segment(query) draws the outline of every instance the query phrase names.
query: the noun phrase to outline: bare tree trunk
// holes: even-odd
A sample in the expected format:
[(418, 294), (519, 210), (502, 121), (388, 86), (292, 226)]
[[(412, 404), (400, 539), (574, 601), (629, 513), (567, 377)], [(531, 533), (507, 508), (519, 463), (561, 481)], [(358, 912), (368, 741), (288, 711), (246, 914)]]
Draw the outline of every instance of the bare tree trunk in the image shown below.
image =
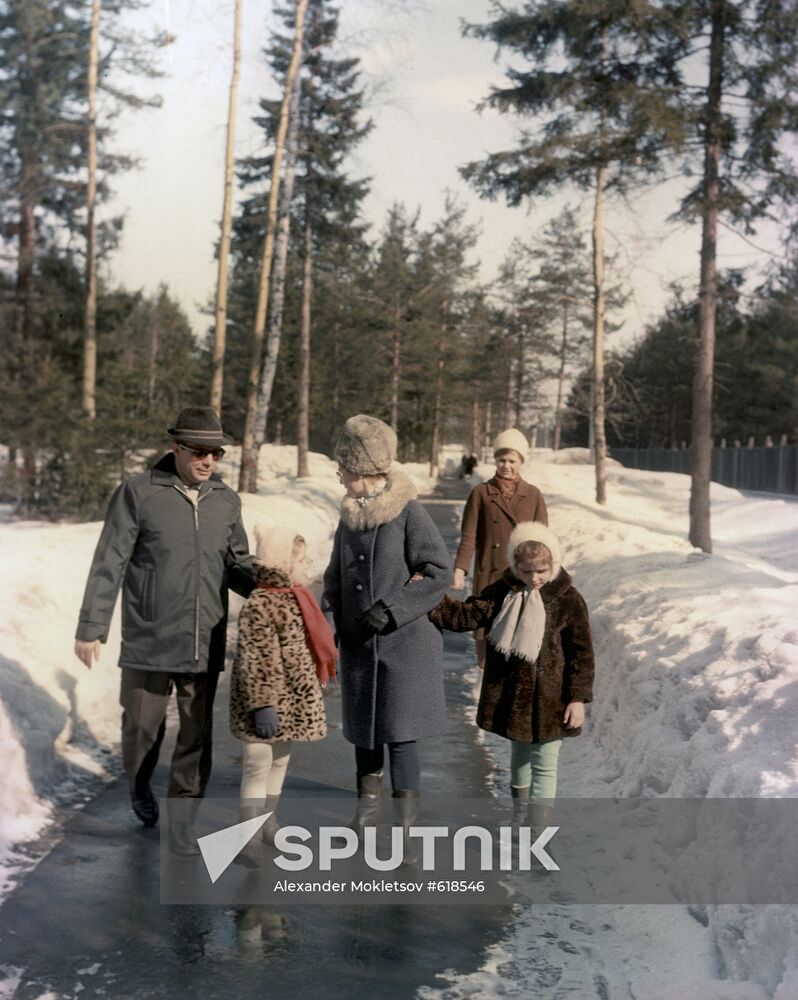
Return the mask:
[(340, 380), (337, 375), (340, 370), (340, 341), (341, 323), (336, 321), (333, 328), (333, 349), (334, 373), (332, 399), (333, 422), (337, 433), (337, 428), (340, 421), (339, 417), (340, 413)]
[(713, 0), (712, 9), (703, 188), (701, 266), (699, 297), (699, 331), (696, 349), (692, 397), (691, 484), (689, 540), (691, 544), (708, 553), (712, 551), (710, 516), (710, 490), (712, 455), (712, 419), (714, 352), (716, 328), (717, 292), (716, 250), (720, 192), (719, 167), (722, 144), (722, 102), (724, 59), (725, 0)]
[(239, 492), (256, 492), (258, 448), (254, 440), (254, 427), (256, 414), (262, 350), (270, 286), (270, 280), (280, 183), (280, 176), (294, 82), (300, 67), (303, 43), (304, 21), (309, 0), (296, 0), (295, 29), (294, 47), (287, 73), (273, 158), (270, 190), (258, 297), (252, 341), (252, 347), (247, 390), (247, 402), (243, 437), (239, 487)]
[(229, 93), (225, 162), (225, 172), (221, 234), (218, 255), (215, 326), (212, 365), (212, 376), (210, 404), (219, 414), (222, 406), (227, 317), (228, 276), (232, 223), (232, 207), (234, 180), (234, 156), (238, 87), (240, 71), (242, 7), (243, 0), (235, 0), (233, 43), (233, 62)]
[[(485, 432), (484, 437), (485, 447), (490, 448), (491, 446), (493, 435), (493, 405), (492, 401), (488, 401), (486, 408), (485, 423)], [(482, 462), (483, 458), (481, 453), (478, 457)]]
[(401, 367), (401, 332), (399, 319), (400, 311), (398, 304), (394, 307), (393, 340), (391, 370), (391, 386), (390, 390), (391, 408), (390, 425), (394, 431), (398, 431), (398, 416), (399, 394)]
[(508, 369), (506, 392), (503, 409), (502, 420), (504, 428), (509, 428), (511, 425), (511, 409), (515, 383), (512, 363), (509, 364)]
[(160, 329), (158, 320), (153, 315), (150, 320), (149, 331), (148, 384), (148, 401), (150, 406), (154, 405), (157, 377), (158, 365), (158, 356), (160, 345)]
[(520, 427), (522, 420), (523, 398), (523, 394), (525, 379), (525, 354), (524, 350), (527, 327), (526, 323), (522, 322), (518, 325), (517, 344), (517, 356), (516, 360), (517, 372), (515, 391), (515, 415), (514, 426)]
[(560, 363), (558, 373), (558, 385), (555, 412), (555, 418), (553, 450), (558, 451), (560, 447), (562, 412), (562, 403), (564, 392), (565, 373), (567, 352), (568, 318), (568, 301), (563, 300), (563, 318), (560, 354)]
[(98, 75), (99, 30), (101, 7), (101, 0), (92, 0), (88, 77), (87, 192), (86, 257), (86, 289), (83, 378), (82, 385), (82, 408), (88, 418), (93, 421), (96, 416), (96, 376), (97, 354), (96, 323), (97, 279), (96, 222), (95, 214), (97, 183), (97, 157), (96, 102)]
[(305, 226), (303, 282), (300, 331), (299, 360), (297, 455), (298, 456), (297, 477), (308, 477), (310, 375), (310, 348), (312, 289), (312, 229), (309, 221)]
[[(443, 416), (443, 377), (445, 365), (448, 324), (445, 318), (441, 326), (441, 333), (439, 341), (434, 409), (431, 450), (430, 455), (430, 475), (435, 475), (438, 465), (438, 460), (441, 443)], [(448, 302), (444, 301), (443, 306), (443, 316), (448, 317)]]
[(271, 296), (265, 356), (261, 372), (254, 431), (254, 442), (257, 449), (265, 442), (271, 396), (276, 373), (282, 336), (290, 226), (290, 211), (294, 192), (298, 146), (301, 81), (300, 74), (296, 75), (289, 114), (289, 125), (286, 142), (285, 174), (281, 188), (279, 211), (279, 226), (275, 245)]
[[(594, 345), (593, 370), (593, 420), (596, 498), (598, 504), (606, 504), (606, 452), (604, 390), (604, 325), (605, 303), (603, 213), (607, 168), (603, 163), (597, 167), (592, 240), (593, 245), (594, 295), (593, 305)], [(599, 145), (603, 148), (605, 137), (605, 123), (602, 115), (599, 132)]]
[(472, 404), (472, 420), (470, 444), (470, 453), (479, 457), (480, 441), (480, 404), (478, 400), (474, 400)]

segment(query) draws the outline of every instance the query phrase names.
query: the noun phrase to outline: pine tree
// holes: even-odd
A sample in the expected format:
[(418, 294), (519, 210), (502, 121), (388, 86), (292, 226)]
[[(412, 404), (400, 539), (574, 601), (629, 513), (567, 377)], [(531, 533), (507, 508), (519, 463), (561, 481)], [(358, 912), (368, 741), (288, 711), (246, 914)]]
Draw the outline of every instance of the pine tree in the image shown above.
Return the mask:
[(684, 123), (692, 135), (685, 171), (701, 178), (682, 204), (682, 217), (700, 218), (702, 231), (699, 289), (699, 312), (692, 399), (690, 542), (708, 553), (712, 551), (709, 492), (713, 438), (713, 386), (718, 294), (717, 253), (718, 228), (723, 218), (752, 232), (756, 221), (781, 206), (793, 204), (798, 196), (798, 171), (783, 143), (784, 137), (798, 132), (798, 105), (795, 100), (798, 77), (798, 8), (793, 0), (694, 0), (669, 4), (674, 20), (682, 27), (684, 79), (694, 80), (697, 60), (704, 61), (704, 81), (685, 83)]
[(606, 503), (603, 372), (605, 291), (604, 204), (607, 191), (627, 189), (640, 178), (655, 175), (662, 166), (663, 153), (681, 142), (683, 123), (678, 111), (673, 64), (680, 45), (668, 33), (659, 5), (642, 0), (530, 0), (518, 11), (492, 3), (493, 20), (485, 25), (468, 25), (465, 32), (475, 37), (488, 39), (521, 55), (527, 65), (508, 70), (509, 86), (494, 89), (485, 103), (501, 111), (520, 113), (533, 119), (533, 125), (522, 131), (518, 147), (467, 165), (461, 172), (487, 197), (503, 194), (512, 206), (567, 184), (594, 191), (593, 250), (594, 419), (597, 503)]

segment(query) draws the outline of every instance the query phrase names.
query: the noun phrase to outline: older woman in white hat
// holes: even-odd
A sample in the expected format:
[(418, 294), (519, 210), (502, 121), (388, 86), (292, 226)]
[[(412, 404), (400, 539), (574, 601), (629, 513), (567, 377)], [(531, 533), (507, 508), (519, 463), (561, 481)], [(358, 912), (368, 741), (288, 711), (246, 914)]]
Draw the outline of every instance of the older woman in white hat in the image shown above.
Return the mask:
[[(500, 432), (494, 440), (495, 475), (489, 480), (474, 487), (469, 496), (464, 511), (452, 585), (455, 590), (464, 590), (466, 573), (474, 559), (473, 593), (477, 594), (500, 577), (508, 566), (506, 550), (511, 531), (519, 522), (534, 521), (547, 525), (548, 519), (546, 503), (539, 489), (522, 478), (521, 472), (529, 450), (528, 441), (519, 429), (512, 428)], [(483, 669), (485, 661), (485, 630), (479, 630), (475, 635), (479, 666)]]

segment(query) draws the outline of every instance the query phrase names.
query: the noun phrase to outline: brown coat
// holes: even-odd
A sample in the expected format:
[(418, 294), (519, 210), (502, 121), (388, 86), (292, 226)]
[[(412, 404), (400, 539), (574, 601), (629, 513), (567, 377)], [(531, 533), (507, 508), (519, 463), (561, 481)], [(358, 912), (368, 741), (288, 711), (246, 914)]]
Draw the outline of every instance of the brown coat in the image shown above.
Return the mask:
[(542, 494), (537, 487), (521, 479), (514, 496), (508, 501), (503, 498), (494, 478), (474, 487), (467, 500), (462, 519), (461, 538), (455, 559), (455, 567), (467, 573), (474, 555), (473, 594), (480, 594), (484, 588), (499, 578), (508, 566), (506, 550), (510, 534), (518, 522), (535, 521), (548, 525), (547, 507)]
[[(542, 646), (536, 662), (531, 663), (513, 654), (508, 656), (500, 652), (488, 640), (485, 665), (476, 722), (482, 729), (516, 741), (527, 743), (578, 735), (582, 729), (567, 729), (563, 722), (564, 709), (572, 701), (590, 702), (592, 698), (594, 659), (588, 613), (584, 600), (572, 585), (570, 575), (562, 568), (556, 579), (544, 585), (540, 592), (546, 616)], [(509, 591), (521, 589), (523, 585), (508, 569), (499, 581), (492, 584), (479, 595), (462, 602), (446, 596), (428, 616), (437, 626), (456, 631), (469, 631), (479, 628), (490, 628)]]
[[(240, 740), (250, 742), (312, 741), (324, 737), (327, 731), (322, 692), (307, 640), (303, 618), (295, 594), (257, 588), (250, 595), (239, 616), (237, 650), (231, 678), (230, 701), (230, 725), (232, 733)], [(274, 706), (280, 720), (280, 729), (272, 740), (261, 740), (256, 736), (252, 714), (256, 708)], [(258, 566), (256, 582), (287, 589), (291, 582), (282, 571)]]

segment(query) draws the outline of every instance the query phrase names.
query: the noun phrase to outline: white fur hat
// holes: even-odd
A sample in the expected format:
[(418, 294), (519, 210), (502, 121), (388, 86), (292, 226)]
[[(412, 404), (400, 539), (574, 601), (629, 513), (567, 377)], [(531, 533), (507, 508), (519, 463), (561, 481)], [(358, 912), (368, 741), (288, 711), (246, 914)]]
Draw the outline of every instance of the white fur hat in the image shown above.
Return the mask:
[(559, 540), (552, 530), (540, 522), (524, 521), (517, 524), (510, 534), (506, 549), (509, 565), (514, 568), (514, 551), (522, 542), (533, 541), (540, 542), (548, 548), (551, 553), (553, 566), (552, 579), (556, 578), (562, 566), (562, 558)]
[(294, 560), (298, 551), (305, 542), (304, 536), (285, 526), (268, 523), (260, 523), (255, 526), (254, 531), (256, 542), (256, 560), (265, 567), (278, 569), (290, 575), (294, 565)]
[(340, 434), (335, 447), (335, 457), (344, 468), (358, 475), (377, 475), (387, 473), (390, 469), (397, 452), (397, 435), (391, 427), (375, 417), (364, 414), (358, 414), (347, 420)]
[(493, 449), (494, 455), (499, 451), (510, 449), (514, 450), (520, 454), (523, 460), (526, 459), (529, 449), (529, 445), (527, 440), (523, 434), (517, 428), (511, 428), (503, 431), (498, 434), (494, 440)]

